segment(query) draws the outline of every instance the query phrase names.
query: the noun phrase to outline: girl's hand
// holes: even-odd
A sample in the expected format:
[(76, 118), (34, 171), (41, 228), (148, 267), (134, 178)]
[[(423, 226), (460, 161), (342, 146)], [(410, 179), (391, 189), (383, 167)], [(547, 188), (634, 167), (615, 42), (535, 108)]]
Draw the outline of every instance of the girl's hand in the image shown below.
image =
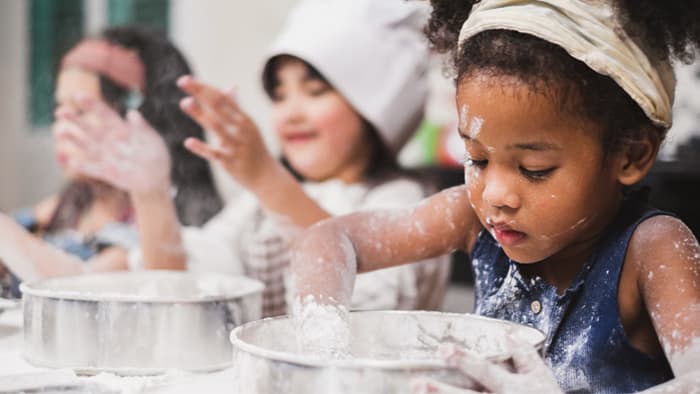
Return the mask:
[(53, 128), (59, 160), (63, 161), (68, 167), (82, 174), (105, 182), (136, 195), (145, 195), (155, 193), (170, 193), (170, 157), (164, 142), (158, 134), (137, 111), (130, 111), (125, 120), (103, 102), (88, 98), (80, 98), (76, 100), (77, 109), (66, 106), (58, 108), (55, 115), (57, 120)]
[(275, 168), (278, 164), (267, 149), (256, 125), (239, 107), (232, 92), (225, 93), (194, 79), (190, 76), (183, 76), (178, 81), (178, 86), (192, 97), (185, 97), (181, 102), (181, 109), (208, 131), (215, 135), (217, 142), (209, 144), (194, 138), (188, 138), (185, 142), (185, 146), (194, 153), (210, 161), (217, 162), (233, 177), (243, 186), (254, 192), (264, 187), (265, 182), (274, 178)]
[(465, 349), (460, 349), (453, 345), (446, 345), (440, 348), (440, 352), (446, 360), (449, 365), (456, 368), (472, 380), (482, 390), (461, 389), (432, 380), (422, 380), (414, 383), (414, 393), (458, 394), (471, 393), (502, 393), (517, 394), (522, 393), (561, 394), (562, 392), (548, 367), (534, 348), (528, 344), (512, 342), (510, 351), (512, 366), (511, 370), (502, 365), (487, 360)]

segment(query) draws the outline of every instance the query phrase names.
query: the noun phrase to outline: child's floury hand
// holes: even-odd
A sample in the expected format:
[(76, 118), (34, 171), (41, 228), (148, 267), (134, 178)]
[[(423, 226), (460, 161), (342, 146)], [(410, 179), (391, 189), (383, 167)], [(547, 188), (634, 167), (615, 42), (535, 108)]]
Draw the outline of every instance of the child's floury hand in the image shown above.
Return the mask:
[(268, 179), (269, 170), (277, 163), (268, 151), (256, 125), (239, 107), (232, 93), (224, 93), (215, 88), (195, 80), (189, 76), (183, 76), (178, 81), (178, 86), (192, 96), (182, 99), (181, 108), (207, 131), (214, 133), (218, 141), (216, 145), (209, 145), (195, 138), (190, 138), (185, 141), (185, 146), (194, 153), (208, 160), (220, 163), (229, 174), (233, 177), (243, 186), (254, 191), (263, 182)]
[(455, 367), (470, 378), (482, 390), (461, 389), (432, 380), (415, 381), (413, 394), (432, 393), (439, 394), (490, 393), (517, 394), (522, 393), (561, 394), (562, 392), (548, 367), (534, 348), (526, 344), (513, 344), (511, 352), (512, 372), (502, 365), (491, 362), (467, 350), (460, 349), (453, 345), (445, 345), (439, 351), (446, 359), (449, 365)]
[(133, 194), (161, 193), (170, 191), (170, 157), (164, 142), (160, 136), (137, 111), (129, 111), (126, 121), (103, 102), (89, 98), (76, 99), (77, 108), (63, 107), (57, 109), (53, 131), (59, 158), (70, 168), (84, 175), (101, 180)]

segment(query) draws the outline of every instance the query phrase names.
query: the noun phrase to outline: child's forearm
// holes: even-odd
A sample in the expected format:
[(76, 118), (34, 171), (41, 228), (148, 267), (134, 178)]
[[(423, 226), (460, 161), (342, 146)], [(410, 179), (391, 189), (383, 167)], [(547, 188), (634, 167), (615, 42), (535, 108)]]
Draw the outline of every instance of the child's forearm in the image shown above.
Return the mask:
[(263, 208), (272, 213), (287, 219), (294, 225), (305, 228), (331, 216), (315, 200), (308, 196), (299, 182), (276, 160), (272, 160), (266, 164), (267, 168), (260, 180), (250, 186), (250, 190), (256, 197)]
[(181, 270), (186, 268), (186, 255), (181, 237), (180, 226), (173, 201), (168, 191), (158, 191), (146, 194), (131, 194), (135, 214), (142, 254), (143, 268), (150, 269), (168, 269)]
[(291, 269), (297, 294), (302, 297), (310, 295), (332, 298), (339, 302), (348, 303), (356, 272), (365, 272), (421, 260), (449, 253), (457, 249), (464, 249), (478, 233), (479, 225), (474, 216), (467, 213), (469, 205), (464, 202), (466, 194), (462, 188), (454, 188), (441, 192), (412, 208), (378, 211), (359, 212), (322, 221), (306, 231), (295, 244)]
[(46, 243), (40, 239), (29, 233), (4, 214), (0, 214), (0, 258), (13, 273), (23, 280), (33, 280), (50, 276), (54, 276), (78, 274), (83, 271), (83, 264), (79, 259), (64, 252)]
[(327, 220), (316, 225), (306, 231), (296, 244), (292, 256), (291, 268), (292, 276), (292, 291), (298, 299), (305, 299), (310, 296), (320, 303), (349, 305), (357, 269), (357, 258), (352, 242), (342, 230), (342, 223), (332, 220)]

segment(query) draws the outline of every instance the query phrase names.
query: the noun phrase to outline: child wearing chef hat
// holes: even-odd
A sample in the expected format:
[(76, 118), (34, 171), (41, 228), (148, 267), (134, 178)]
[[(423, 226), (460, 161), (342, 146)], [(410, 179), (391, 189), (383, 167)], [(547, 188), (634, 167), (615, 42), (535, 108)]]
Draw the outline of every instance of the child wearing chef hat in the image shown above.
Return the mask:
[[(232, 93), (225, 93), (189, 77), (180, 78), (178, 85), (191, 96), (180, 102), (183, 110), (215, 136), (216, 142), (209, 144), (190, 138), (184, 145), (193, 152), (221, 166), (247, 191), (228, 203), (225, 209), (201, 228), (183, 228), (181, 245), (168, 244), (164, 251), (183, 245), (189, 270), (241, 273), (265, 282), (263, 313), (266, 317), (286, 312), (285, 271), (289, 264), (290, 245), (299, 230), (331, 216), (362, 210), (411, 205), (425, 197), (427, 189), (397, 166), (396, 154), (422, 121), (428, 91), (426, 74), (429, 52), (422, 32), (428, 13), (426, 4), (396, 0), (304, 0), (293, 10), (281, 32), (270, 48), (262, 72), (263, 85), (272, 102), (272, 114), (275, 133), (281, 146), (282, 160), (277, 160), (266, 148), (256, 123), (247, 116)], [(441, 306), (449, 269), (449, 258), (439, 259), (373, 273), (357, 277), (352, 307), (365, 309), (435, 309)], [(117, 176), (105, 168), (101, 175), (108, 180)], [(155, 236), (143, 238), (157, 244), (160, 240)], [(92, 162), (90, 168), (94, 173), (99, 164)], [(83, 110), (89, 112), (92, 104), (87, 102)], [(124, 133), (130, 133), (129, 126), (124, 124)]]

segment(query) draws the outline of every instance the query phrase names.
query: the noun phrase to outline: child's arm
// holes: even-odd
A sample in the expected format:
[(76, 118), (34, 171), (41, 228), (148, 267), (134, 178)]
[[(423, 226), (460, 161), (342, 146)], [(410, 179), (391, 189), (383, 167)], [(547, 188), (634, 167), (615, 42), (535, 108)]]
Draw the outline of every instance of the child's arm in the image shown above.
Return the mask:
[(90, 271), (104, 271), (123, 270), (127, 268), (127, 251), (118, 247), (107, 248), (88, 262), (83, 262), (76, 257), (66, 253), (29, 233), (12, 219), (4, 214), (0, 213), (0, 259), (16, 276), (25, 281), (54, 276), (75, 275)]
[(651, 392), (669, 392), (663, 390), (671, 390), (675, 392), (685, 392), (700, 385), (700, 372), (697, 368), (700, 363), (700, 246), (692, 233), (682, 221), (668, 216), (656, 216), (641, 223), (632, 238), (629, 247), (627, 260), (635, 263), (639, 293), (650, 316), (660, 343), (670, 363), (676, 378), (672, 381), (649, 391)]
[(471, 247), (481, 226), (469, 203), (465, 187), (460, 186), (446, 190), (427, 199), (414, 208), (406, 209), (356, 213), (323, 221), (309, 229), (296, 244), (292, 262), (293, 281), (297, 295), (303, 298), (310, 294), (320, 300), (332, 300), (347, 305), (350, 299), (355, 273), (374, 270), (445, 254), (455, 250)]
[(239, 183), (254, 194), (260, 203), (266, 210), (287, 218), (296, 226), (306, 227), (330, 216), (317, 202), (306, 194), (301, 185), (268, 151), (256, 125), (240, 108), (232, 94), (227, 94), (194, 79), (189, 75), (178, 80), (178, 85), (191, 96), (182, 100), (182, 109), (206, 130), (213, 133), (218, 139), (218, 145), (210, 145), (190, 137), (186, 142), (186, 147), (203, 158), (220, 164)]
[(56, 112), (57, 121), (54, 128), (57, 150), (68, 159), (68, 166), (81, 173), (108, 183), (129, 192), (135, 214), (144, 268), (153, 269), (184, 269), (186, 257), (182, 245), (179, 224), (171, 194), (170, 171), (170, 158), (163, 140), (137, 111), (128, 113), (126, 121), (102, 102), (87, 98), (79, 98), (76, 103), (83, 116), (68, 107), (59, 108)]

